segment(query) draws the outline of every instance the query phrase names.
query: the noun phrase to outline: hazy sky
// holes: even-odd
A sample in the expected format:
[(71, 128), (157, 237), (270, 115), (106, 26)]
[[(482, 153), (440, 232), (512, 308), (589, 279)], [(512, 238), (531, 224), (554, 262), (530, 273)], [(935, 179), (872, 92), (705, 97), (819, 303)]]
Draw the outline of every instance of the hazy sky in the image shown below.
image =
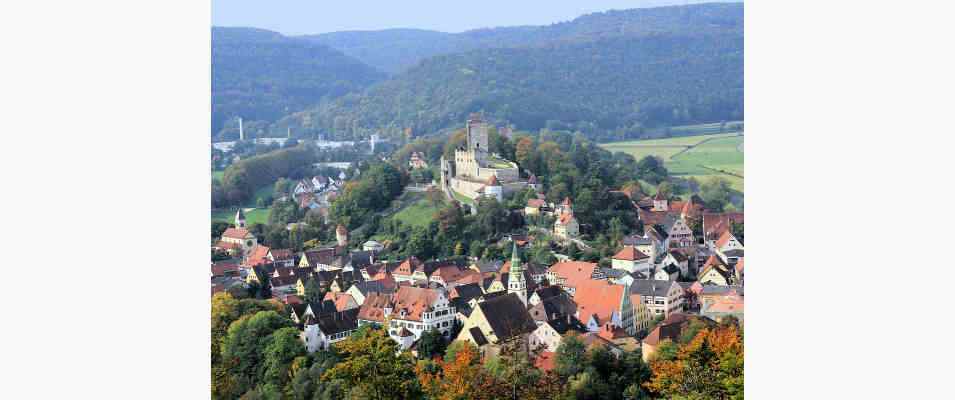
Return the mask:
[(329, 32), (347, 30), (375, 30), (391, 28), (415, 28), (454, 32), (486, 27), (522, 25), (543, 25), (569, 20), (583, 14), (614, 9), (709, 2), (714, 0), (481, 0), (226, 0), (212, 0), (212, 24), (216, 26), (242, 26), (262, 28), (292, 35)]

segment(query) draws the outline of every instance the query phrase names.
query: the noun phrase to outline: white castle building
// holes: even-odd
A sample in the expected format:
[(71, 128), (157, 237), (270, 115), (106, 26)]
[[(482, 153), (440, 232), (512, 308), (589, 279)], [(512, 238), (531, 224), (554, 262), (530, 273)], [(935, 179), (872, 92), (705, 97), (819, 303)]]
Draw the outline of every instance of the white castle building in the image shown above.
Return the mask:
[(466, 148), (459, 148), (455, 150), (454, 160), (441, 159), (442, 184), (446, 185), (452, 190), (470, 199), (475, 199), (481, 196), (493, 197), (501, 201), (505, 195), (527, 188), (527, 181), (520, 178), (519, 169), (516, 163), (504, 159), (498, 155), (489, 152), (488, 137), (488, 124), (477, 114), (471, 114), (466, 125)]

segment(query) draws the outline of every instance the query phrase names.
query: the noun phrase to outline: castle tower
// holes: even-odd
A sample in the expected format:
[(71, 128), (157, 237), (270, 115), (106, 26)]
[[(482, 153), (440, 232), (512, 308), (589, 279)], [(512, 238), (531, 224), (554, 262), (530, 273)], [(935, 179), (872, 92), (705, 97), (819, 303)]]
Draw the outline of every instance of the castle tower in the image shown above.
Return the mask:
[(511, 259), (511, 263), (508, 275), (508, 293), (516, 293), (526, 307), (527, 303), (527, 296), (526, 283), (516, 242), (515, 240), (513, 243)]
[(236, 228), (245, 228), (246, 226), (246, 219), (243, 212), (241, 207), (240, 207), (237, 212), (235, 218), (235, 224)]
[(483, 155), (488, 152), (488, 127), (486, 122), (482, 119), (480, 115), (473, 112), (467, 121), (467, 141), (468, 151), (475, 151), (475, 157), (478, 158), (483, 159)]
[(338, 246), (343, 247), (347, 246), (348, 242), (348, 234), (347, 230), (343, 225), (339, 224), (336, 230), (336, 238)]
[(495, 198), (499, 202), (503, 200), (503, 188), (497, 179), (496, 175), (492, 175), (489, 179), (484, 188), (484, 192), (486, 196)]

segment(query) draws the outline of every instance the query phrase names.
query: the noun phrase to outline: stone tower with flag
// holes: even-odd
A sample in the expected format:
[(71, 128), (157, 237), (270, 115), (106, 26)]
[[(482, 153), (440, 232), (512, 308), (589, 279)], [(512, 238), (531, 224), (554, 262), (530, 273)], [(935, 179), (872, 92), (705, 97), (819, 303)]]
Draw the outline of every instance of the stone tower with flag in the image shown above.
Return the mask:
[(515, 240), (512, 248), (511, 263), (508, 275), (508, 293), (515, 293), (526, 306), (527, 304), (527, 286), (525, 278), (517, 245)]

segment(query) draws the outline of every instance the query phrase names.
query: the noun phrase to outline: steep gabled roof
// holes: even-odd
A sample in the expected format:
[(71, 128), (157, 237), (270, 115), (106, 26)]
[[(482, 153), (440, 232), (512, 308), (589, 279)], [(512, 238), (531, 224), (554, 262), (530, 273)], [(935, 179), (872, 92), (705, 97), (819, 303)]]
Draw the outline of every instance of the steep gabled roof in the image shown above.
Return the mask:
[(506, 340), (521, 334), (532, 332), (538, 327), (527, 311), (523, 302), (513, 293), (496, 297), (477, 304), (499, 341)]
[(620, 251), (613, 256), (613, 259), (620, 260), (633, 261), (637, 261), (644, 260), (649, 258), (649, 256), (643, 253), (638, 250), (633, 246), (624, 246)]
[(666, 297), (670, 289), (674, 285), (680, 286), (673, 281), (648, 280), (634, 280), (631, 286), (631, 293), (639, 294), (643, 296)]
[(357, 329), (357, 318), (359, 310), (357, 308), (348, 310), (335, 312), (322, 315), (318, 317), (317, 322), (320, 330), (326, 335), (332, 335)]
[(603, 324), (610, 321), (613, 312), (619, 312), (622, 300), (626, 286), (613, 284), (607, 281), (594, 281), (592, 280), (577, 286), (574, 298), (580, 318), (583, 322), (587, 322), (591, 316), (595, 316), (599, 324)]
[[(397, 318), (404, 320), (422, 321), (422, 313), (432, 310), (432, 305), (437, 301), (438, 297), (441, 293), (439, 289), (422, 288), (410, 286), (401, 286), (393, 296), (394, 308), (394, 312)], [(403, 311), (405, 316), (400, 316)]]
[(715, 248), (720, 249), (727, 245), (730, 241), (735, 239), (734, 235), (732, 234), (730, 230), (725, 230), (718, 239), (715, 243)]
[(240, 239), (244, 239), (251, 235), (250, 231), (244, 228), (228, 228), (223, 232), (222, 237), (225, 238)]
[(385, 308), (392, 308), (392, 295), (371, 292), (366, 298), (364, 303), (359, 308), (358, 318), (364, 320), (379, 322), (379, 323), (384, 322), (385, 318), (384, 311)]
[(589, 281), (594, 271), (597, 267), (596, 263), (583, 262), (577, 261), (565, 261), (556, 263), (549, 268), (549, 272), (565, 279), (564, 285), (574, 287), (586, 281)]

